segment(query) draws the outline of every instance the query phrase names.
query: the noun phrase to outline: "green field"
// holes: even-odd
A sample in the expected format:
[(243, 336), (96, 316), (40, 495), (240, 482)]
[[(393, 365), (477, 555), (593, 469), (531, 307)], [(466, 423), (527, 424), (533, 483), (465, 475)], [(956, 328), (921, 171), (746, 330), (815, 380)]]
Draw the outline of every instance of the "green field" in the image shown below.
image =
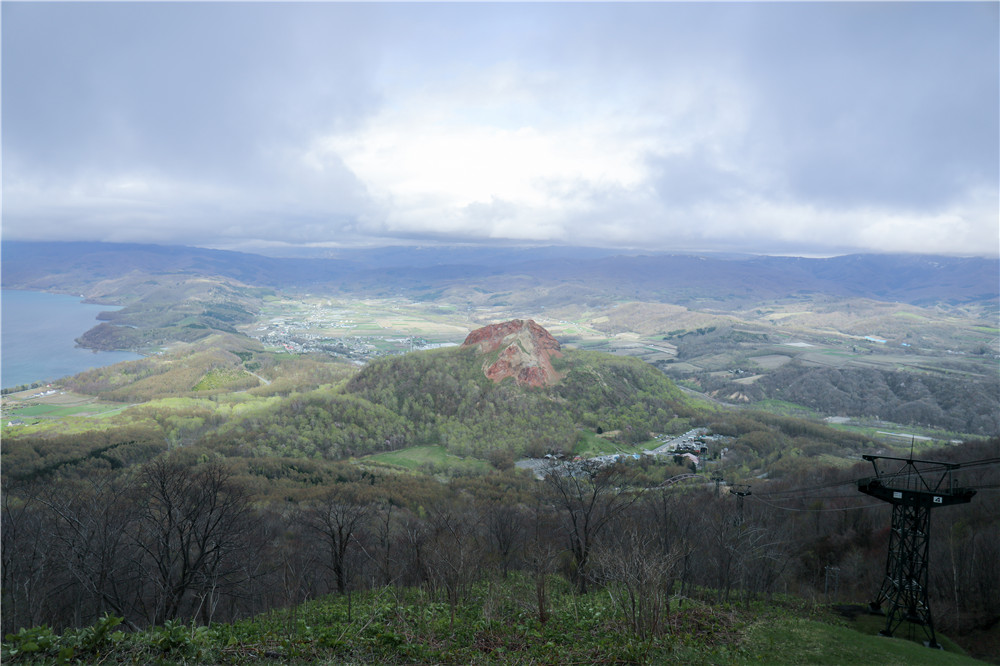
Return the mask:
[(580, 430), (577, 443), (573, 450), (574, 454), (584, 458), (589, 457), (619, 453), (627, 454), (640, 453), (649, 448), (654, 447), (659, 444), (652, 440), (638, 446), (624, 446), (600, 436), (588, 430)]
[(105, 417), (122, 411), (127, 406), (119, 405), (105, 405), (91, 404), (79, 406), (66, 406), (50, 404), (36, 404), (28, 406), (15, 407), (5, 411), (5, 418), (31, 417), (44, 418), (58, 418), (84, 415), (88, 416)]
[(444, 471), (448, 470), (465, 472), (488, 471), (492, 467), (484, 461), (470, 458), (463, 458), (448, 453), (444, 447), (435, 445), (412, 447), (401, 450), (366, 456), (358, 460), (359, 463), (371, 462), (399, 467), (414, 471)]
[(888, 638), (877, 635), (884, 624), (884, 618), (866, 615), (840, 626), (820, 621), (792, 616), (783, 618), (780, 622), (758, 621), (747, 630), (743, 646), (746, 651), (760, 656), (762, 663), (792, 666), (811, 664), (834, 666), (877, 663), (883, 665), (913, 666), (924, 665), (928, 666), (981, 663), (964, 655), (961, 650), (945, 637), (937, 638), (944, 650), (932, 650), (915, 641), (902, 638)]
[(822, 418), (822, 415), (812, 409), (805, 406), (789, 402), (773, 399), (766, 399), (754, 403), (754, 408), (771, 413), (802, 418), (808, 418), (817, 419)]

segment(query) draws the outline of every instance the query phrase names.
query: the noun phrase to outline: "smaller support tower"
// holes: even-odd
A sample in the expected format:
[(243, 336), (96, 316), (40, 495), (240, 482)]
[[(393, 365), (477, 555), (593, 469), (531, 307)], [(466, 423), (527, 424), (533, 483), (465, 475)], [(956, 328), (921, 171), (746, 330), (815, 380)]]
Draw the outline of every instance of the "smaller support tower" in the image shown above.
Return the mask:
[(737, 526), (741, 526), (744, 521), (743, 512), (744, 498), (752, 494), (749, 485), (733, 485), (730, 489), (730, 493), (737, 496), (737, 515), (733, 522)]
[[(925, 645), (934, 648), (940, 648), (935, 635), (927, 595), (930, 511), (934, 508), (970, 502), (976, 490), (955, 488), (952, 473), (960, 464), (878, 456), (864, 455), (864, 459), (872, 462), (876, 476), (858, 480), (858, 490), (892, 504), (892, 518), (888, 556), (884, 578), (876, 599), (870, 605), (873, 611), (880, 611), (883, 602), (888, 602), (886, 627), (879, 634), (891, 637), (903, 620), (922, 627), (926, 638)], [(878, 460), (903, 462), (895, 472), (887, 473), (879, 468)]]
[(715, 496), (718, 497), (720, 496), (720, 484), (724, 482), (724, 478), (720, 476), (714, 476), (710, 478), (715, 484)]

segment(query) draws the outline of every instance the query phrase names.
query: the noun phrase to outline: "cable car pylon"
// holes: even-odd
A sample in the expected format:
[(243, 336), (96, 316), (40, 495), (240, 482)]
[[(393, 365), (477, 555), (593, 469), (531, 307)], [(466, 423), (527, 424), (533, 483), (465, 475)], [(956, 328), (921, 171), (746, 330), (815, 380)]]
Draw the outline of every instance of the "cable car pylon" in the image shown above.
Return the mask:
[[(952, 473), (960, 464), (902, 458), (865, 455), (863, 459), (872, 462), (876, 476), (858, 480), (858, 490), (893, 505), (889, 549), (884, 578), (876, 599), (869, 605), (873, 611), (880, 612), (883, 603), (887, 603), (886, 626), (879, 634), (890, 637), (904, 620), (923, 628), (926, 646), (941, 649), (936, 639), (927, 595), (930, 510), (939, 507), (970, 502), (977, 490), (956, 487)], [(889, 473), (879, 468), (879, 460), (902, 462), (901, 466), (894, 472)]]

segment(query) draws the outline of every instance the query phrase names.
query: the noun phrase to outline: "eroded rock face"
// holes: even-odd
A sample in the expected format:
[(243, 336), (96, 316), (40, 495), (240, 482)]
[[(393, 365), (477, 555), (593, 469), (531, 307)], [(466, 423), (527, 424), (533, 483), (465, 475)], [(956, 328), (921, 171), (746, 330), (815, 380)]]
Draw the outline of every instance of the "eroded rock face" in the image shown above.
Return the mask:
[(470, 332), (462, 346), (476, 346), (479, 353), (487, 356), (483, 368), (485, 375), (496, 383), (511, 376), (519, 383), (534, 386), (554, 385), (560, 378), (551, 365), (551, 356), (562, 357), (559, 342), (546, 330), (531, 320), (513, 320), (484, 327)]

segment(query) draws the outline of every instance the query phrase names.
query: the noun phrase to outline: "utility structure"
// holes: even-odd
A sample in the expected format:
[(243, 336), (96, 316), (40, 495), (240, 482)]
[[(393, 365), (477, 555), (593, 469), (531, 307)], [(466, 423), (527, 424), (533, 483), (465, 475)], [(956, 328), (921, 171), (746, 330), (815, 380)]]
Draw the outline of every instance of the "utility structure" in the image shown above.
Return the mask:
[(718, 497), (720, 496), (720, 484), (724, 482), (724, 478), (719, 476), (714, 476), (710, 478), (715, 484), (715, 496)]
[(738, 526), (742, 525), (744, 521), (743, 514), (744, 497), (751, 495), (750, 486), (748, 485), (733, 485), (730, 489), (730, 493), (737, 495), (737, 515), (734, 521), (734, 525)]
[[(872, 611), (881, 612), (882, 603), (887, 603), (885, 628), (879, 633), (890, 637), (904, 620), (923, 628), (926, 646), (940, 649), (935, 636), (927, 595), (930, 511), (934, 508), (970, 502), (976, 490), (956, 487), (953, 473), (961, 464), (880, 456), (864, 455), (863, 459), (872, 462), (876, 476), (858, 480), (858, 490), (893, 505), (889, 549), (883, 582), (876, 598), (870, 605)], [(887, 472), (879, 468), (879, 460), (903, 463), (893, 472)]]
[(828, 565), (824, 567), (825, 576), (824, 593), (828, 600), (830, 599), (831, 579), (833, 583), (832, 586), (835, 596), (839, 591), (839, 579), (840, 571), (839, 567)]

